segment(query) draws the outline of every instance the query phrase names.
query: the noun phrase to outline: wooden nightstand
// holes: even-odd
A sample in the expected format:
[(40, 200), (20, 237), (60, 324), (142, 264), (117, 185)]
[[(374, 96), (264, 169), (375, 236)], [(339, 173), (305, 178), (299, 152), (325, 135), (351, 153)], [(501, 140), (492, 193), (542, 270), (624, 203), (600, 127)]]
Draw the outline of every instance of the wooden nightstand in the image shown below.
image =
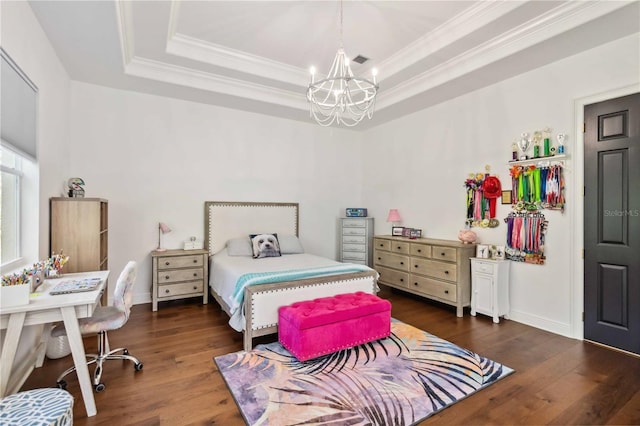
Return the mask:
[(208, 304), (208, 251), (204, 249), (152, 251), (152, 310), (157, 311), (159, 302), (199, 296), (203, 296), (203, 304)]

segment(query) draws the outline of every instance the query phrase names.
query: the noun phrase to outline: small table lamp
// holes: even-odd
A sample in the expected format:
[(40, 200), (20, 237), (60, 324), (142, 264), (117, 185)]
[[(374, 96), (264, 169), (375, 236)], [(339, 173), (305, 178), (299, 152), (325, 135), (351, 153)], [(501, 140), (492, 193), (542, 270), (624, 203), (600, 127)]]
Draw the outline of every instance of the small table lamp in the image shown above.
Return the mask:
[(390, 209), (389, 212), (386, 222), (392, 222), (392, 227), (394, 227), (398, 225), (396, 224), (402, 220), (400, 215), (397, 209)]
[(170, 227), (166, 224), (162, 222), (160, 222), (158, 228), (158, 246), (156, 250), (157, 251), (166, 251), (166, 249), (162, 248), (161, 239), (161, 235), (164, 234), (168, 233), (172, 231)]

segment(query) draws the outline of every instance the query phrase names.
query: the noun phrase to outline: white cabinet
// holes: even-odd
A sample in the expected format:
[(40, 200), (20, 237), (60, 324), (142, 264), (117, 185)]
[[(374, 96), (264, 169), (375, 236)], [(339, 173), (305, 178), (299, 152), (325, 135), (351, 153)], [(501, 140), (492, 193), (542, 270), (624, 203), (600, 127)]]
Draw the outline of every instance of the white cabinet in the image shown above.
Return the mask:
[(510, 261), (506, 260), (498, 260), (471, 258), (472, 291), (471, 304), (471, 315), (475, 316), (477, 312), (491, 316), (494, 323), (499, 323), (499, 317), (504, 316), (507, 320), (510, 311), (509, 300), (509, 273)]
[(370, 266), (372, 265), (373, 247), (373, 240), (374, 218), (364, 217), (362, 218), (339, 218), (339, 227), (338, 231), (339, 235), (338, 252), (339, 253), (338, 260), (341, 262), (363, 264)]

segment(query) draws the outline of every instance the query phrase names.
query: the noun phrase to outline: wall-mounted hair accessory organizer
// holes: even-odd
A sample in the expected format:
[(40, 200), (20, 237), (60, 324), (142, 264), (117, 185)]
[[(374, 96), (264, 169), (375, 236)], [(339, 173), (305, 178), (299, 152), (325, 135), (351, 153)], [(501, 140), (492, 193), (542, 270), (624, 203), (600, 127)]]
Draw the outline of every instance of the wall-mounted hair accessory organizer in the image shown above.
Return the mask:
[(501, 183), (497, 176), (490, 175), (490, 166), (485, 166), (486, 173), (471, 173), (465, 181), (464, 185), (467, 191), (466, 204), (467, 217), (466, 222), (468, 227), (475, 226), (492, 228), (499, 226), (499, 220), (495, 218), (496, 214), (496, 201), (501, 195)]
[(536, 211), (527, 211), (528, 209), (535, 208), (534, 204), (521, 202), (515, 206), (521, 209), (520, 211), (512, 212), (504, 219), (507, 225), (506, 244), (505, 255), (507, 259), (529, 263), (542, 265), (545, 263), (544, 246), (545, 236), (548, 225), (548, 222), (543, 214)]

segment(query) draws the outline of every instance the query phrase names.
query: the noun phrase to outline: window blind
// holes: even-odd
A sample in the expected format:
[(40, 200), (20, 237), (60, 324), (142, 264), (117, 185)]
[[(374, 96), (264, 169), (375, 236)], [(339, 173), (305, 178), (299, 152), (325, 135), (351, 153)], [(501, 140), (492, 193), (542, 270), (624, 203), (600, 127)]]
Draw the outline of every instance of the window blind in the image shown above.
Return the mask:
[(37, 127), (36, 123), (37, 111), (37, 88), (25, 74), (1, 47), (0, 52), (2, 60), (0, 72), (0, 136), (2, 140), (2, 144), (33, 160), (37, 160), (37, 142), (36, 137)]

